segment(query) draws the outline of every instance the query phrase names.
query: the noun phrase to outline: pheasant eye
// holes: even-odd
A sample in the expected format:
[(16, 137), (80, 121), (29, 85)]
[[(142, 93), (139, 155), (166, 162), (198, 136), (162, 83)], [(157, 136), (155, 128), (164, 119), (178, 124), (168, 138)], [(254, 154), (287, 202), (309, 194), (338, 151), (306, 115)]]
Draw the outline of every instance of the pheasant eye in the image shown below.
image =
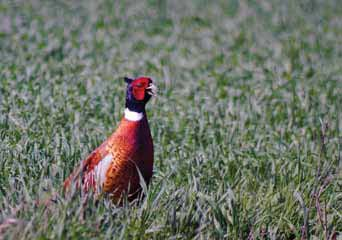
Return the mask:
[(142, 87), (143, 86), (142, 83), (137, 83), (136, 87), (137, 86), (138, 87)]

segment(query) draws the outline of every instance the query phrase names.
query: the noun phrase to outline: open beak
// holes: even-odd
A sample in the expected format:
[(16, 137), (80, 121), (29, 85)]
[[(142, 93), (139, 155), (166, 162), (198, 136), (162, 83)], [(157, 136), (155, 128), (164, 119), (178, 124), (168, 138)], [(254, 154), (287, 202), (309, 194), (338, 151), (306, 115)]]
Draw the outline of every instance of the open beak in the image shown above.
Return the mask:
[(147, 89), (147, 93), (152, 96), (156, 96), (157, 88), (154, 84), (150, 83), (148, 87), (145, 89)]

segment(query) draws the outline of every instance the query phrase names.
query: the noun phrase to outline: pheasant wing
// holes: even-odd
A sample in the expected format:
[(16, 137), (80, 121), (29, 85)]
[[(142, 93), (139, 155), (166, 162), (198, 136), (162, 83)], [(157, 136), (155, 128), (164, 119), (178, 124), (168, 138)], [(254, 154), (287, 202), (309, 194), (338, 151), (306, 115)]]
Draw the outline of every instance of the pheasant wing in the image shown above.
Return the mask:
[[(90, 174), (99, 163), (107, 154), (108, 153), (106, 149), (107, 144), (108, 140), (104, 141), (101, 145), (88, 155), (88, 157), (82, 161), (78, 167), (74, 170), (64, 182), (64, 191), (68, 191), (72, 184), (78, 179), (82, 176), (82, 181), (86, 180), (87, 176), (90, 177), (91, 174)], [(77, 182), (76, 187), (77, 189), (79, 186), (79, 182)]]
[(129, 141), (129, 139), (119, 136), (118, 136), (107, 145), (108, 155), (112, 157), (111, 163), (106, 171), (106, 175), (102, 185), (104, 192), (110, 193), (113, 199), (117, 201), (121, 198), (122, 193), (126, 192), (130, 195), (134, 195), (140, 188), (140, 180), (139, 175), (137, 171), (136, 159), (134, 158), (139, 158), (138, 154), (139, 144)]

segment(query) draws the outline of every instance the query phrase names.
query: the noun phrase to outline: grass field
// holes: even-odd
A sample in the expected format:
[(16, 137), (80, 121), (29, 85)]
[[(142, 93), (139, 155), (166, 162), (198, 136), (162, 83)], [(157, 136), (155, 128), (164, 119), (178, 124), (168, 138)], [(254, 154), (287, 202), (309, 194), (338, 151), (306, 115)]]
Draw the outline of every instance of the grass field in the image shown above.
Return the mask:
[[(286, 1), (277, 0), (167, 1), (156, 0), (142, 1), (22, 1), (2, 0), (0, 4), (0, 239), (281, 239), (342, 239), (342, 4), (337, 1), (312, 0)], [(152, 183), (142, 204), (117, 208), (104, 198), (97, 205), (91, 200), (82, 208), (82, 197), (76, 194), (71, 200), (62, 198), (61, 184), (77, 163), (106, 138), (116, 127), (123, 113), (124, 101), (124, 76), (135, 77), (141, 75), (152, 76), (159, 88), (159, 96), (148, 104), (148, 114), (155, 147), (155, 171)], [(60, 192), (59, 200), (48, 210), (34, 205), (35, 201), (48, 198), (54, 192)]]

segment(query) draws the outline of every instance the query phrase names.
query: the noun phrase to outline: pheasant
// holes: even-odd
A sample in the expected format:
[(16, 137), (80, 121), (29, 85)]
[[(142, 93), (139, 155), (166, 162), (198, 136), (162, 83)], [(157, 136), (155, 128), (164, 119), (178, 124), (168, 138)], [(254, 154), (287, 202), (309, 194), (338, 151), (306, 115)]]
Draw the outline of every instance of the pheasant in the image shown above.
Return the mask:
[(136, 79), (124, 78), (127, 85), (124, 115), (115, 132), (87, 157), (73, 172), (64, 182), (64, 191), (68, 192), (73, 184), (87, 194), (91, 190), (96, 194), (105, 193), (109, 195), (115, 203), (120, 203), (125, 193), (129, 202), (135, 199), (140, 195), (142, 189), (140, 183), (141, 175), (147, 186), (152, 176), (154, 156), (153, 155), (153, 143), (145, 109), (145, 105), (155, 93), (156, 88), (151, 79), (147, 77), (140, 77)]

